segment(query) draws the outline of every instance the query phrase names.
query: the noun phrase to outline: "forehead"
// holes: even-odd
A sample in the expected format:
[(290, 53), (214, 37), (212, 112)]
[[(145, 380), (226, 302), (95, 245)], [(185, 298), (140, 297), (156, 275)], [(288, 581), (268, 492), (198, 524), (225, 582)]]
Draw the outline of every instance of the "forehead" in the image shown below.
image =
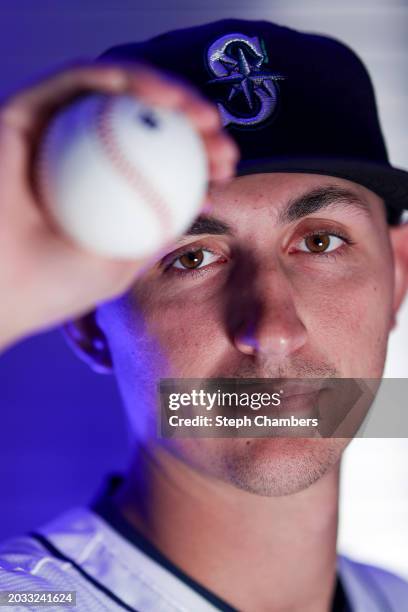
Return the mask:
[[(383, 200), (370, 190), (354, 182), (330, 176), (298, 173), (265, 173), (237, 177), (225, 182), (211, 185), (209, 192), (209, 202), (213, 213), (237, 222), (247, 219), (262, 219), (265, 215), (277, 223), (285, 218), (285, 212), (300, 200), (305, 204), (307, 197), (319, 194), (321, 199), (326, 194), (334, 194), (332, 207), (325, 207), (326, 212), (330, 208), (344, 211), (350, 213), (355, 207), (356, 213), (360, 207), (360, 212), (366, 208), (373, 221), (384, 221), (385, 209)], [(256, 210), (258, 214), (253, 218), (250, 213)], [(308, 211), (313, 213), (313, 206), (309, 206)], [(327, 196), (326, 204), (332, 201)], [(289, 215), (288, 221), (292, 220)]]

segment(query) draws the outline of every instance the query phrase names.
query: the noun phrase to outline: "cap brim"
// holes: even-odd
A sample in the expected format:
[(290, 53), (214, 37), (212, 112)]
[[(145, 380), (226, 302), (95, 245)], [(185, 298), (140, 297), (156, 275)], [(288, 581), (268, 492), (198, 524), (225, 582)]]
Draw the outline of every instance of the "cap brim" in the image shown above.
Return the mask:
[(240, 161), (237, 171), (238, 176), (253, 174), (275, 172), (322, 174), (346, 179), (362, 185), (371, 190), (385, 200), (386, 206), (399, 213), (408, 208), (408, 172), (391, 166), (370, 162), (363, 160), (328, 158), (272, 158)]

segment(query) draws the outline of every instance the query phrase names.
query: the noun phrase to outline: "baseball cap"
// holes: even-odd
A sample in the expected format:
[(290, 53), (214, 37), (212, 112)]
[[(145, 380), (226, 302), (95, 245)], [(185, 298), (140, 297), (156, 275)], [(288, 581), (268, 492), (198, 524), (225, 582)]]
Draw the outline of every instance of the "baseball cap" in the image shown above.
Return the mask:
[(379, 121), (374, 90), (367, 70), (355, 53), (345, 45), (329, 37), (301, 32), (265, 21), (226, 19), (194, 27), (170, 31), (145, 41), (119, 45), (106, 51), (98, 60), (142, 61), (169, 72), (193, 85), (207, 98), (217, 104), (224, 126), (239, 146), (241, 157), (237, 171), (238, 175), (275, 172), (293, 172), (321, 174), (348, 179), (367, 187), (385, 200), (389, 224), (396, 224), (408, 203), (408, 172), (395, 168), (390, 164)]

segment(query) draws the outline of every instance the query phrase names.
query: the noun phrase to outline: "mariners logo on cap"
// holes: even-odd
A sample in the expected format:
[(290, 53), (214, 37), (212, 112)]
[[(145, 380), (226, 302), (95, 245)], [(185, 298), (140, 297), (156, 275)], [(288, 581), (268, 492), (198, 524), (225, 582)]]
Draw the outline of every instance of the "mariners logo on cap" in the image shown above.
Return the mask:
[(278, 102), (279, 90), (276, 82), (285, 78), (283, 75), (262, 67), (267, 61), (267, 55), (259, 38), (236, 33), (225, 35), (218, 39), (209, 47), (207, 55), (208, 67), (216, 77), (210, 80), (209, 84), (222, 84), (227, 89), (225, 103), (219, 101), (218, 106), (224, 126), (231, 124), (236, 126), (249, 127), (256, 126), (264, 122), (274, 114)]

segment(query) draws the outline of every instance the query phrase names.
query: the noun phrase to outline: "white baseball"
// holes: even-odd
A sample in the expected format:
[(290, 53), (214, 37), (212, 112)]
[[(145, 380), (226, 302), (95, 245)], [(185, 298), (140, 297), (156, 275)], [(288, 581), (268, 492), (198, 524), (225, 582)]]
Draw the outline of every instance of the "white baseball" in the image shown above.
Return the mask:
[(62, 230), (82, 247), (104, 256), (122, 258), (137, 258), (151, 255), (187, 229), (197, 215), (205, 197), (208, 176), (206, 152), (200, 137), (184, 114), (149, 106), (129, 95), (117, 95), (93, 94), (79, 100), (62, 110), (51, 122), (44, 138), (40, 152), (38, 169), (39, 188), (45, 205), (54, 220)]

